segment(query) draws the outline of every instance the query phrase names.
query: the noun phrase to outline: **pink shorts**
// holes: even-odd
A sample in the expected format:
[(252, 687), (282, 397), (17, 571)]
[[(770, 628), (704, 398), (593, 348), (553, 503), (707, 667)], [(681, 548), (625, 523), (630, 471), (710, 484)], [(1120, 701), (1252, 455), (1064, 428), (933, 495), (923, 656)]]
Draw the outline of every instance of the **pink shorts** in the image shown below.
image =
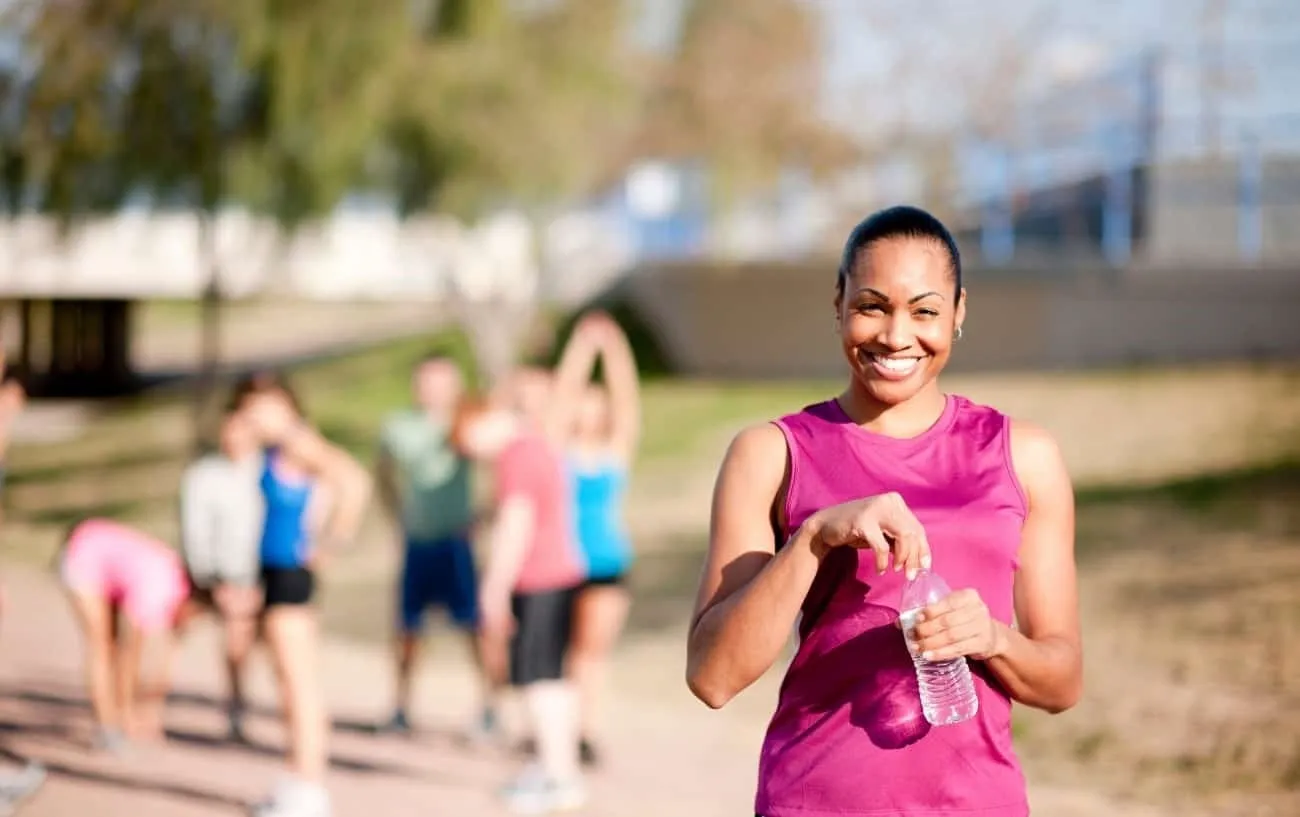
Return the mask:
[(164, 543), (142, 532), (109, 520), (92, 518), (78, 525), (69, 537), (62, 561), (61, 572), (64, 583), (75, 592), (101, 597), (119, 606), (128, 621), (146, 633), (158, 633), (170, 628), (180, 607), (189, 595), (190, 587), (180, 557)]

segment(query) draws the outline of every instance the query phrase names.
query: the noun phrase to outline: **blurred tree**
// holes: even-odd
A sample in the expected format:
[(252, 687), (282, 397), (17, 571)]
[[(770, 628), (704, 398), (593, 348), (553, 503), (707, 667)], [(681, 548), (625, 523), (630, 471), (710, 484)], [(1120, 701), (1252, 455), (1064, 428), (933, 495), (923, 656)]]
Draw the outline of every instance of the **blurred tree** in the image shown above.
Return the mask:
[(206, 403), (219, 354), (217, 309), (220, 293), (214, 226), (218, 208), (235, 203), (272, 216), (288, 232), (333, 209), (350, 190), (367, 189), (390, 195), (402, 215), (437, 210), (472, 217), (501, 202), (537, 203), (589, 187), (598, 158), (628, 129), (633, 106), (619, 106), (623, 85), (622, 0), (75, 0), (67, 2), (28, 1), (12, 8), (5, 22), (22, 33), (26, 78), (4, 91), (3, 101), (18, 109), (16, 135), (0, 145), (9, 197), (28, 195), (67, 230), (84, 218), (118, 209), (130, 200), (156, 207), (191, 209), (199, 215), (202, 256), (208, 265), (201, 394)]
[(602, 162), (630, 131), (636, 109), (630, 102), (632, 71), (623, 42), (627, 15), (622, 0), (443, 0), (419, 5), (398, 57), (401, 93), (383, 121), (386, 135), (372, 165), (372, 181), (382, 189), (394, 191), (402, 214), (436, 210), (471, 218), (502, 202), (528, 204), (549, 201), (589, 189)]
[[(626, 8), (622, 0), (444, 0), (418, 7), (399, 58), (403, 93), (393, 104), (384, 123), (385, 136), (370, 162), (370, 184), (394, 195), (400, 214), (410, 216), (436, 211), (470, 220), (504, 204), (533, 216), (538, 208), (591, 190), (635, 126), (634, 70), (625, 46)], [(490, 297), (487, 303), (472, 303), (452, 293), (453, 312), (472, 340), (488, 385), (516, 360), (538, 306), (531, 298)]]
[(850, 141), (824, 117), (821, 109), (822, 51), (815, 10), (801, 0), (687, 0), (679, 46), (670, 60), (660, 66), (648, 99), (643, 129), (634, 152), (670, 158), (698, 158), (707, 161), (715, 180), (715, 188), (723, 197), (772, 183), (784, 167), (795, 164), (819, 173), (838, 168), (856, 156)]
[(201, 263), (206, 266), (198, 411), (208, 404), (219, 356), (220, 275), (214, 218), (222, 205), (237, 202), (271, 214), (288, 229), (331, 208), (347, 190), (393, 91), (388, 56), (398, 40), (402, 13), (392, 2), (360, 11), (354, 0), (262, 3), (255, 0), (85, 0), (81, 2), (26, 4), (14, 10), (5, 21), (22, 34), (22, 65), (10, 74), (28, 74), (20, 84), (11, 82), (5, 100), (18, 123), (5, 164), (11, 206), (26, 197), (67, 231), (83, 219), (116, 210), (130, 202), (163, 209), (187, 208), (198, 216)]

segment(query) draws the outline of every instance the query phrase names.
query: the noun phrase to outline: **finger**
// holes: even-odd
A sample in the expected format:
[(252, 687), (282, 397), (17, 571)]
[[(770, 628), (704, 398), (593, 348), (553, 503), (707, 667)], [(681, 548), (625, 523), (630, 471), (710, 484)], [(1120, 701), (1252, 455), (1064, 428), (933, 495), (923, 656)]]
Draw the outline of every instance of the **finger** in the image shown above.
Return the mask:
[(950, 628), (952, 624), (948, 619), (948, 613), (934, 614), (928, 614), (922, 613), (914, 630), (918, 638), (927, 638), (939, 635)]
[(958, 607), (950, 596), (923, 607), (920, 617), (922, 621), (933, 621), (941, 618)]
[(895, 564), (895, 571), (904, 570), (908, 580), (914, 579), (919, 571), (921, 555), (925, 548), (923, 532), (918, 529), (907, 529), (896, 537), (894, 550)]
[(966, 655), (968, 651), (974, 651), (982, 647), (983, 639), (982, 629), (978, 626), (968, 622), (958, 627), (951, 627), (925, 637), (916, 637), (916, 648), (926, 660), (949, 658), (959, 655)]
[(974, 611), (964, 608), (947, 611), (939, 615), (926, 617), (918, 623), (914, 629), (918, 638), (926, 638), (939, 635), (946, 632), (962, 631), (977, 626), (980, 616), (975, 615)]
[(874, 559), (877, 573), (882, 574), (886, 573), (891, 548), (888, 540), (882, 530), (876, 526), (870, 526), (861, 531), (861, 539), (868, 544), (874, 552)]
[(977, 633), (958, 639), (954, 640), (948, 644), (939, 647), (923, 646), (921, 654), (922, 660), (933, 661), (949, 660), (959, 657), (967, 657), (981, 652), (986, 649), (983, 637)]
[[(882, 527), (896, 539), (896, 568), (901, 567), (906, 570), (908, 579), (913, 579), (921, 569), (929, 569), (931, 565), (930, 547), (923, 527), (908, 507), (900, 499), (890, 507)], [(899, 546), (906, 544), (905, 551), (900, 554)]]

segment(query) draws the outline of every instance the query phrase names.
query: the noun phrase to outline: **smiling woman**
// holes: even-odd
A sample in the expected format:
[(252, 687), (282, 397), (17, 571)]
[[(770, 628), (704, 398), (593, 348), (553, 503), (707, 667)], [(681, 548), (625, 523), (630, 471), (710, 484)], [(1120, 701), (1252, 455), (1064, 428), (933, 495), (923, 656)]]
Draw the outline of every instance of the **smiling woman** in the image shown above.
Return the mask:
[[(849, 384), (839, 396), (738, 434), (725, 457), (715, 489), (709, 548), (688, 644), (688, 684), (709, 707), (721, 707), (774, 664), (797, 620), (799, 639), (761, 754), (756, 812), (767, 817), (827, 817), (852, 813), (1023, 817), (1028, 814), (1024, 779), (1011, 744), (1011, 701), (1055, 712), (1073, 706), (1082, 690), (1073, 547), (1073, 493), (1055, 442), (1043, 431), (940, 389), (938, 381), (967, 312), (959, 252), (946, 227), (917, 208), (897, 207), (872, 215), (850, 234), (838, 274), (834, 308)], [(971, 661), (979, 703), (977, 716), (956, 725), (932, 727), (924, 718), (911, 657), (897, 622), (903, 584), (933, 563), (959, 590), (923, 609), (914, 631), (918, 651), (937, 661), (964, 655)]]
[(895, 405), (919, 396), (928, 397), (932, 410), (943, 398), (937, 387), (922, 395), (949, 359), (953, 340), (959, 337), (965, 317), (966, 299), (961, 279), (960, 254), (954, 239), (938, 220), (918, 210), (900, 207), (885, 211), (861, 223), (850, 235), (837, 277), (836, 318), (847, 359), (872, 407), (853, 400), (853, 388), (846, 396), (858, 406), (845, 406), (850, 411)]

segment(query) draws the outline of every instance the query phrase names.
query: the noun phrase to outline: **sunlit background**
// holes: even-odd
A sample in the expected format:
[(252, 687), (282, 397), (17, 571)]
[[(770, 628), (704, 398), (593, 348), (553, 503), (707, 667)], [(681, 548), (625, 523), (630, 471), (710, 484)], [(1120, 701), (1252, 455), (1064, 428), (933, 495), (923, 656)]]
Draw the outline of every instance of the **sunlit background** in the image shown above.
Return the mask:
[[(946, 387), (1044, 425), (1059, 437), (1080, 491), (1079, 549), (1088, 659), (1086, 701), (1064, 717), (1018, 713), (1017, 734), (1038, 815), (1300, 815), (1300, 100), (1300, 12), (1292, 0), (991, 0), (405, 0), (0, 0), (0, 341), (32, 398), (7, 441), (3, 536), (7, 593), (0, 665), (0, 750), (46, 760), (53, 777), (23, 814), (190, 815), (231, 813), (274, 777), (281, 736), (269, 709), (258, 730), (263, 753), (221, 744), (215, 635), (202, 627), (186, 644), (169, 746), (129, 760), (105, 761), (80, 749), (88, 722), (74, 631), (47, 564), (63, 526), (84, 514), (107, 514), (176, 540), (176, 482), (227, 378), (255, 366), (287, 366), (324, 433), (370, 462), (381, 417), (407, 402), (410, 367), (430, 347), (452, 349), (486, 384), (517, 361), (549, 361), (574, 312), (595, 302), (612, 310), (631, 336), (644, 375), (646, 433), (628, 509), (639, 551), (631, 627), (617, 654), (608, 755), (591, 814), (749, 814), (759, 741), (780, 680), (776, 671), (720, 713), (692, 701), (682, 679), (685, 627), (702, 556), (711, 484), (725, 443), (741, 425), (795, 410), (834, 391), (842, 368), (830, 324), (836, 255), (850, 227), (875, 208), (906, 201), (930, 208), (959, 234), (972, 310)], [(328, 690), (336, 724), (337, 814), (493, 813), (486, 797), (507, 760), (458, 747), (444, 735), (471, 700), (472, 684), (461, 646), (440, 629), (420, 680), (415, 741), (378, 740), (357, 726), (385, 715), (397, 543), (376, 510), (361, 544), (324, 576)], [(269, 672), (259, 656), (259, 700), (274, 704)]]

